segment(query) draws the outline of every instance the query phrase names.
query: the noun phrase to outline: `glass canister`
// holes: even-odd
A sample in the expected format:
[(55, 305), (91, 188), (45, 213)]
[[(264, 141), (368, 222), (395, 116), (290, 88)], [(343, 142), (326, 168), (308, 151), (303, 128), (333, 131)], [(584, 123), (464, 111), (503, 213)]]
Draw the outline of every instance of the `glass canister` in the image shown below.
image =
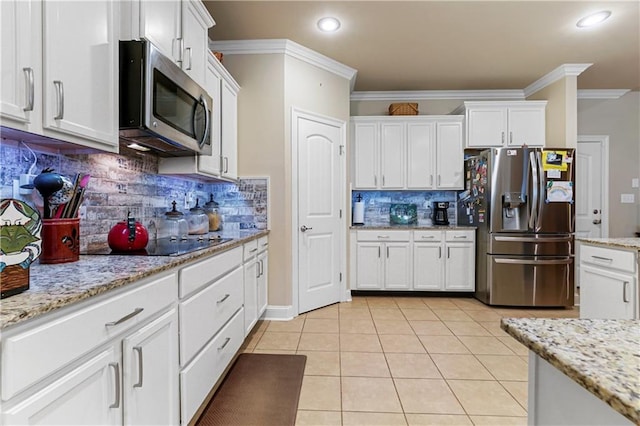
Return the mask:
[(196, 205), (190, 209), (189, 214), (187, 218), (188, 224), (189, 234), (195, 235), (199, 235), (208, 233), (209, 229), (209, 221), (208, 216), (203, 208), (199, 206), (199, 199), (196, 199)]
[(186, 239), (189, 232), (189, 226), (187, 220), (184, 216), (184, 214), (176, 209), (176, 201), (172, 201), (172, 210), (165, 213), (165, 217), (160, 226), (159, 234), (168, 236), (171, 240)]
[(204, 209), (208, 217), (209, 227), (209, 232), (221, 230), (221, 217), (218, 211), (219, 204), (213, 200), (213, 194), (210, 194), (210, 201), (204, 205)]

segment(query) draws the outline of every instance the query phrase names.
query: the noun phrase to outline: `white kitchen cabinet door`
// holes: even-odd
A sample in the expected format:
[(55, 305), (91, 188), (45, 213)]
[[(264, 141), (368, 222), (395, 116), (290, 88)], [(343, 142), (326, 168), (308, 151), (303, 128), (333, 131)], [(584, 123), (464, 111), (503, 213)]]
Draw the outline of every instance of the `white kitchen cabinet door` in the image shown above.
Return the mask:
[(360, 290), (373, 289), (382, 289), (384, 281), (382, 255), (383, 244), (371, 242), (373, 243), (357, 243), (356, 248), (356, 288)]
[(508, 146), (520, 146), (524, 145), (542, 147), (545, 145), (545, 108), (537, 105), (532, 105), (512, 106), (508, 108), (508, 113), (509, 133), (507, 141)]
[(442, 252), (443, 248), (441, 242), (427, 243), (421, 243), (415, 242), (413, 249), (413, 289), (427, 291), (439, 291), (444, 289), (444, 264), (442, 256)]
[(474, 243), (447, 243), (445, 245), (446, 256), (445, 265), (445, 290), (454, 291), (475, 291), (475, 247)]
[(42, 105), (41, 82), (41, 1), (9, 0), (3, 0), (0, 4), (0, 41), (1, 45), (0, 60), (0, 116), (2, 120), (1, 124), (9, 127), (36, 133), (41, 133), (41, 117)]
[(203, 155), (198, 155), (198, 167), (200, 172), (207, 175), (216, 176), (220, 176), (221, 160), (221, 92), (222, 79), (212, 62), (217, 61), (210, 53), (207, 63), (207, 67), (205, 79), (206, 83), (205, 88), (212, 99), (211, 112), (211, 116), (210, 139), (212, 147), (212, 154), (207, 156)]
[(464, 189), (464, 157), (463, 126), (461, 121), (459, 122), (438, 122), (436, 132), (437, 136), (436, 159), (437, 172), (436, 185), (438, 189)]
[(502, 105), (469, 107), (467, 113), (467, 147), (502, 147), (505, 143), (508, 118), (507, 109)]
[(580, 268), (580, 317), (590, 319), (634, 319), (636, 311), (637, 296), (636, 292), (637, 284), (635, 275), (614, 272), (606, 269), (594, 267), (583, 263)]
[(182, 37), (184, 41), (182, 67), (187, 74), (201, 86), (205, 86), (205, 76), (208, 51), (208, 24), (204, 22), (202, 16), (198, 10), (194, 1), (186, 0), (182, 2)]
[(435, 125), (433, 122), (427, 123), (415, 123), (411, 122), (406, 124), (407, 144), (407, 189), (429, 189), (434, 187), (435, 183), (435, 161), (436, 156), (435, 151)]
[(385, 261), (385, 277), (384, 288), (391, 290), (397, 289), (402, 290), (406, 290), (411, 289), (412, 282), (411, 277), (412, 272), (411, 269), (412, 261), (411, 256), (412, 250), (411, 243), (393, 242), (385, 243), (384, 251)]
[(146, 424), (160, 425), (179, 424), (178, 349), (178, 316), (175, 307), (149, 324), (136, 331), (123, 340), (123, 389), (124, 425), (135, 425)]
[(227, 179), (237, 180), (237, 155), (238, 151), (237, 144), (238, 121), (237, 112), (238, 103), (237, 99), (238, 89), (224, 79), (223, 78), (221, 88), (221, 144), (222, 166), (221, 175)]
[[(139, 36), (148, 40), (166, 56), (178, 63), (182, 60), (182, 53), (180, 41), (182, 30), (181, 26), (182, 4), (182, 0), (166, 1), (161, 1), (139, 0), (140, 29)], [(134, 12), (132, 19), (137, 15)]]
[[(44, 129), (56, 135), (60, 134), (84, 138), (83, 145), (116, 152), (118, 147), (118, 39), (115, 9), (117, 6), (115, 2), (103, 0), (78, 2), (50, 1), (43, 2), (43, 59)], [(60, 139), (68, 139), (61, 135)]]
[(353, 130), (353, 151), (355, 172), (354, 185), (354, 189), (374, 189), (378, 188), (378, 176), (379, 172), (378, 165), (378, 124), (375, 122), (352, 122)]
[(107, 348), (40, 391), (32, 395), (22, 402), (12, 407), (4, 406), (2, 410), (2, 425), (117, 425), (122, 424), (122, 410), (123, 404), (120, 389), (120, 351), (112, 345)]
[(406, 150), (405, 127), (404, 123), (392, 123), (382, 122), (380, 125), (380, 132), (381, 180), (380, 185), (381, 189), (403, 189), (406, 184), (405, 176), (406, 170)]
[(260, 269), (257, 285), (257, 314), (258, 320), (265, 311), (267, 307), (268, 295), (268, 250), (258, 255), (258, 262)]
[(259, 264), (254, 257), (244, 264), (244, 311), (245, 337), (249, 334), (257, 321), (258, 303), (258, 275), (260, 271)]

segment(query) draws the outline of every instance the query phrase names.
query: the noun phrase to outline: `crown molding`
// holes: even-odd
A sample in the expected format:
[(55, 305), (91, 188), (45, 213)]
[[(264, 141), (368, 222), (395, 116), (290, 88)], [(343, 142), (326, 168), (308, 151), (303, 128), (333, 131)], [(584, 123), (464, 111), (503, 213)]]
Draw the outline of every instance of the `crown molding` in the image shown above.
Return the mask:
[(433, 100), (460, 99), (468, 100), (472, 99), (477, 100), (493, 99), (512, 100), (524, 100), (525, 96), (523, 90), (425, 90), (421, 91), (360, 91), (352, 92), (351, 97), (351, 101), (386, 101), (395, 100), (410, 101)]
[(577, 100), (594, 99), (617, 99), (621, 97), (630, 92), (630, 89), (585, 89), (577, 91)]
[(287, 39), (263, 39), (259, 40), (242, 40), (212, 41), (209, 45), (210, 49), (222, 52), (224, 55), (243, 54), (284, 54), (300, 60), (329, 72), (331, 72), (350, 81), (350, 90), (353, 91), (357, 74), (356, 70), (317, 52), (292, 41)]
[(564, 64), (555, 69), (528, 86), (524, 90), (525, 97), (527, 97), (546, 87), (562, 78), (570, 76), (578, 76), (593, 64), (588, 64)]

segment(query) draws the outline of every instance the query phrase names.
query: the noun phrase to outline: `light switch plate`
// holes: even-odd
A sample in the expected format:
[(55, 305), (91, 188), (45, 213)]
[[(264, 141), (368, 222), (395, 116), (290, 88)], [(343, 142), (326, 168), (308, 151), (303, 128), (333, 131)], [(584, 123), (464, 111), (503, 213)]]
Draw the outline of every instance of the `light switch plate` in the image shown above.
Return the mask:
[(633, 194), (621, 194), (621, 203), (635, 203), (635, 195)]
[(632, 188), (636, 188), (640, 187), (640, 179), (638, 178), (633, 178), (632, 181)]

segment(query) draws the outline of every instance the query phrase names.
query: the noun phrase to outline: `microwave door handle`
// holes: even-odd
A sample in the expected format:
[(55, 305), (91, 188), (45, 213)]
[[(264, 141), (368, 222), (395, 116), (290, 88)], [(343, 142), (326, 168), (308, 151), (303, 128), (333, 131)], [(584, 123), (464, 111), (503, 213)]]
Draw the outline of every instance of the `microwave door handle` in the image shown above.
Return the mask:
[(532, 190), (533, 191), (532, 198), (533, 198), (530, 203), (530, 208), (529, 229), (535, 229), (536, 221), (536, 213), (538, 201), (538, 192), (539, 188), (538, 177), (538, 171), (534, 152), (530, 152), (530, 164), (532, 171), (532, 181), (533, 179)]
[[(209, 110), (207, 102), (203, 95), (200, 96), (200, 101), (203, 106), (204, 106), (205, 112), (205, 130), (203, 134), (202, 139), (203, 140), (199, 141), (199, 146), (200, 146), (204, 145), (207, 137), (208, 137), (210, 129), (210, 125)], [(195, 115), (194, 117), (194, 128), (195, 126)]]

